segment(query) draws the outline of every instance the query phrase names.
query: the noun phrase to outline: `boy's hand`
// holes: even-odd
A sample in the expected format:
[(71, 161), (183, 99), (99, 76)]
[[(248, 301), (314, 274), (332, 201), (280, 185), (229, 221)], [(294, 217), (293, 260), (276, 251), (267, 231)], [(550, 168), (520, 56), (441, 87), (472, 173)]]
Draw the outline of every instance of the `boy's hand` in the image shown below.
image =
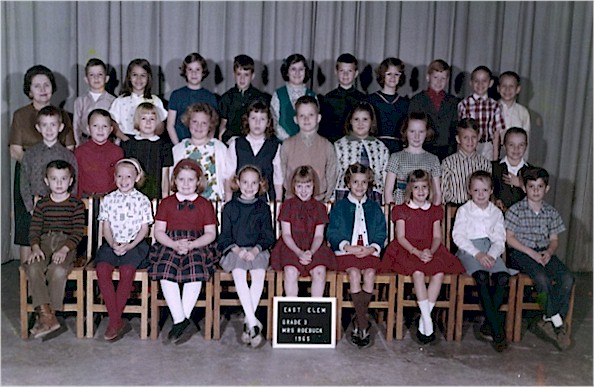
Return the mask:
[(498, 199), (497, 199), (495, 204), (502, 212), (506, 212), (507, 209), (502, 200)]
[(63, 246), (63, 247), (53, 253), (52, 257), (52, 261), (56, 264), (62, 264), (65, 260), (69, 250), (70, 249), (65, 246)]
[(544, 264), (542, 262), (542, 257), (541, 253), (537, 252), (533, 250), (531, 250), (531, 252), (527, 255), (529, 256), (535, 261), (540, 264)]
[(43, 252), (38, 245), (34, 245), (30, 254), (26, 259), (24, 263), (29, 264), (35, 261), (38, 261), (45, 260), (45, 256)]
[(493, 267), (495, 263), (496, 260), (491, 256), (484, 252), (479, 252), (479, 253), (475, 255), (475, 257), (484, 268), (489, 269)]
[(547, 250), (539, 253), (541, 257), (541, 264), (545, 266), (546, 265), (548, 264), (551, 259), (552, 255)]

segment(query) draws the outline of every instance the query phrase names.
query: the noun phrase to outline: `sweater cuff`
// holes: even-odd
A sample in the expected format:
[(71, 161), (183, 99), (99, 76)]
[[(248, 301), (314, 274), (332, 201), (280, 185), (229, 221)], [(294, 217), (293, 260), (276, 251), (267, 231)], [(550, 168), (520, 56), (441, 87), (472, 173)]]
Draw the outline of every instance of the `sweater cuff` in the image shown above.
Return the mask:
[(338, 246), (339, 250), (340, 251), (345, 252), (344, 247), (350, 243), (346, 240), (344, 240), (340, 242)]
[(378, 244), (374, 243), (370, 244), (370, 246), (374, 248), (375, 248), (376, 251), (373, 254), (373, 256), (379, 257), (380, 256), (381, 248)]
[(230, 252), (233, 248), (239, 246), (236, 244), (232, 244), (230, 245), (223, 250), (222, 254), (225, 255)]

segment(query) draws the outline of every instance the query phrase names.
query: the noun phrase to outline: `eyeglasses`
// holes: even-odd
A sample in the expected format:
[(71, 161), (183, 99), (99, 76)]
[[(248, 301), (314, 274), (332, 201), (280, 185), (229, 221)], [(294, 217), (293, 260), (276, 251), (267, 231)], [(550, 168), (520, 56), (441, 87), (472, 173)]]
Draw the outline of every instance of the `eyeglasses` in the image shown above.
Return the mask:
[(188, 207), (189, 210), (191, 210), (195, 208), (195, 204), (191, 201), (187, 200), (185, 200), (180, 203), (178, 203), (177, 208), (180, 212), (181, 211), (186, 207)]

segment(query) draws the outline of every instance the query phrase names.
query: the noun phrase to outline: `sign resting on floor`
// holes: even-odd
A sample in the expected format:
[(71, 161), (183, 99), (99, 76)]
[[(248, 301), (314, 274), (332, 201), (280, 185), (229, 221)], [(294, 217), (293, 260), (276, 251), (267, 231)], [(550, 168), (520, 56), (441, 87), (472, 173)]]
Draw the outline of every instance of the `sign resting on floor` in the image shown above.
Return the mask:
[(273, 312), (273, 348), (334, 348), (336, 344), (336, 298), (332, 297), (274, 297)]

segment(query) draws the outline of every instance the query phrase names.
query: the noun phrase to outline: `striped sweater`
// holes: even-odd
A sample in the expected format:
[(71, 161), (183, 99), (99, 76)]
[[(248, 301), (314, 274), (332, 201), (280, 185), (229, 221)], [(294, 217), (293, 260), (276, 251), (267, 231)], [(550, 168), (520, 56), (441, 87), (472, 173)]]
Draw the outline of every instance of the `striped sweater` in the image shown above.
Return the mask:
[(65, 244), (71, 251), (75, 250), (83, 237), (85, 222), (85, 208), (83, 202), (79, 199), (71, 197), (61, 202), (55, 202), (47, 195), (40, 199), (35, 206), (31, 221), (29, 238), (31, 246), (40, 243), (42, 235), (51, 231), (56, 232), (62, 232), (69, 236)]

